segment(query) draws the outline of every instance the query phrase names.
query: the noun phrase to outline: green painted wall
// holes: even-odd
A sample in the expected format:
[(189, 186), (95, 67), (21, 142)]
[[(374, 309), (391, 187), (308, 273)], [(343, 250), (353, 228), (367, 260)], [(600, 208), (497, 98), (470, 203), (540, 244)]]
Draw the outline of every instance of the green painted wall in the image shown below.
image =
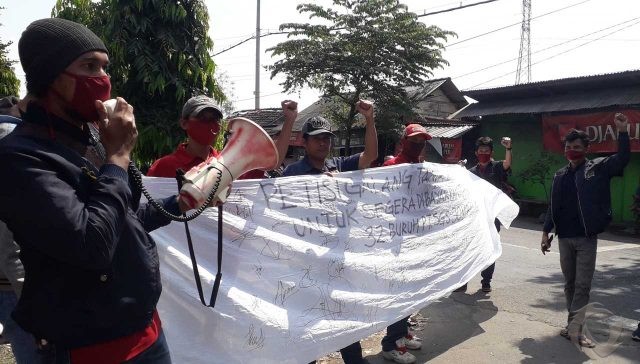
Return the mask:
[[(541, 184), (536, 184), (523, 181), (522, 174), (527, 168), (540, 159), (543, 154), (541, 115), (504, 115), (492, 117), (483, 117), (480, 128), (480, 135), (487, 135), (494, 139), (494, 159), (504, 159), (505, 150), (499, 143), (500, 137), (509, 136), (513, 141), (513, 163), (512, 167), (513, 173), (509, 180), (517, 189), (519, 198), (543, 201), (548, 200), (545, 191)], [(613, 217), (614, 222), (625, 223), (635, 221), (630, 209), (632, 198), (639, 183), (640, 177), (640, 153), (633, 153), (629, 165), (625, 168), (624, 177), (614, 177), (611, 184), (611, 190)], [(567, 163), (563, 155), (555, 153), (549, 153), (548, 173), (546, 180), (547, 194), (550, 187), (552, 178), (555, 171)], [(591, 154), (589, 158), (602, 156), (605, 154)]]

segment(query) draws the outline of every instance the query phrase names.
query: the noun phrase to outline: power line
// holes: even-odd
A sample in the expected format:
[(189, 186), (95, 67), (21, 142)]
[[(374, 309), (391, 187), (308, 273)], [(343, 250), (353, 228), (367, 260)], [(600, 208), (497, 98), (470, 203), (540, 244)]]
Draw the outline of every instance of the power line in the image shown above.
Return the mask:
[[(488, 3), (493, 2), (499, 0), (488, 0), (466, 5), (435, 12), (419, 15), (416, 17), (422, 17), (430, 15), (436, 14), (458, 10), (469, 7)], [(241, 45), (247, 42), (256, 38), (257, 36), (253, 35), (233, 45), (218, 52), (213, 54), (212, 56), (216, 56), (220, 54), (224, 53)], [(292, 32), (277, 31), (279, 32), (270, 32), (260, 35), (260, 38), (272, 35), (283, 34), (288, 34)], [(345, 28), (337, 28), (331, 30), (340, 30)], [(591, 1), (587, 0), (585, 1)]]
[[(212, 56), (216, 56), (220, 54), (224, 53), (245, 43), (256, 38), (256, 37), (257, 36), (253, 35), (252, 36), (239, 42), (212, 55)], [(281, 34), (289, 34), (289, 32), (268, 32), (270, 33), (261, 34), (260, 37), (261, 38), (272, 35)]]
[(446, 9), (444, 10), (427, 13), (422, 14), (417, 16), (418, 18), (426, 16), (432, 15), (449, 12), (479, 5), (481, 5), (497, 1), (499, 0), (484, 0), (486, 1), (482, 1), (466, 5), (461, 5), (457, 7), (453, 8)]
[[(567, 53), (599, 40), (603, 38), (616, 33), (640, 23), (640, 21), (636, 21), (638, 22), (633, 23), (622, 28), (609, 33), (602, 36), (589, 41), (564, 51), (543, 59), (532, 64), (532, 66), (551, 59), (556, 57)], [(470, 88), (470, 90), (490, 82), (515, 73), (515, 71), (510, 72), (491, 79), (487, 81), (475, 85)]]
[[(625, 21), (620, 23), (615, 24), (581, 36), (573, 38), (563, 42), (555, 44), (545, 48), (532, 52), (532, 54), (536, 54), (565, 44), (573, 42), (610, 29), (640, 19), (640, 17), (636, 17)], [(518, 57), (511, 59), (494, 64), (483, 68), (474, 70), (464, 74), (452, 77), (452, 79), (459, 79), (492, 68), (511, 62), (518, 60)], [(600, 38), (595, 38), (590, 41), (595, 41), (600, 40)]]
[[(260, 95), (259, 98), (263, 98), (265, 97), (272, 96), (280, 94), (282, 94), (282, 92), (277, 92), (273, 93), (264, 95)], [(234, 100), (238, 102), (245, 101), (253, 100), (255, 99), (255, 95), (254, 97), (246, 98), (247, 99)]]
[[(496, 32), (502, 30), (518, 25), (521, 25), (521, 21), (515, 23), (498, 28), (469, 38), (464, 39), (460, 41), (449, 44), (447, 48), (464, 42), (482, 37)], [(585, 0), (580, 2), (558, 9), (536, 16), (531, 18), (531, 20), (537, 19), (569, 8), (588, 2), (593, 0)]]

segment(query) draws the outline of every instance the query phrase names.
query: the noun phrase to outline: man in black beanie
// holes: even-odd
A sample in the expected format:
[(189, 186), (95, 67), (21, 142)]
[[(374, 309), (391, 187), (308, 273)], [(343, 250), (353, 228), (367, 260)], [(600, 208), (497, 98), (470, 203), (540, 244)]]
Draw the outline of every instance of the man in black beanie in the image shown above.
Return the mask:
[[(103, 42), (84, 25), (61, 19), (43, 19), (31, 23), (23, 33), (19, 43), (20, 60), (26, 75), (28, 96), (21, 106), (23, 120), (10, 135), (0, 141), (0, 202), (0, 217), (14, 234), (14, 238), (21, 248), (21, 257), (25, 270), (25, 283), (13, 317), (18, 324), (36, 337), (47, 350), (48, 357), (58, 363), (171, 363), (170, 356), (156, 308), (161, 289), (156, 246), (148, 232), (170, 222), (153, 207), (139, 204), (140, 190), (131, 185), (127, 171), (137, 136), (133, 107), (120, 97), (114, 109), (109, 114), (102, 103), (110, 97), (110, 80), (104, 69), (108, 62), (107, 50)], [(175, 195), (162, 201), (166, 209), (175, 214), (182, 213)]]

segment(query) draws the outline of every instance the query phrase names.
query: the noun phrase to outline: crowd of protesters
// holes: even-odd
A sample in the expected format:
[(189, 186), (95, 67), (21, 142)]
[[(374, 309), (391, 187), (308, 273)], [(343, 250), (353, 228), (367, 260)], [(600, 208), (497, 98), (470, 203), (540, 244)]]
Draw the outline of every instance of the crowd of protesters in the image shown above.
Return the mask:
[[(4, 335), (11, 343), (17, 363), (171, 363), (171, 358), (156, 306), (161, 293), (158, 253), (150, 232), (171, 222), (154, 206), (140, 203), (141, 190), (132, 177), (131, 154), (137, 140), (134, 107), (119, 97), (111, 113), (102, 103), (111, 97), (111, 83), (104, 69), (110, 60), (104, 42), (84, 25), (56, 18), (35, 21), (26, 28), (19, 42), (20, 61), (26, 77), (28, 95), (22, 100), (5, 97), (0, 105), (0, 174), (6, 177), (0, 180), (0, 317)], [(560, 335), (577, 340), (581, 346), (593, 347), (593, 343), (581, 334), (580, 311), (588, 304), (596, 257), (597, 235), (606, 228), (611, 219), (609, 189), (610, 178), (622, 174), (630, 155), (626, 116), (617, 113), (615, 123), (618, 132), (619, 152), (606, 158), (586, 159), (590, 141), (584, 132), (573, 130), (564, 137), (565, 155), (569, 163), (554, 175), (550, 202), (540, 248), (545, 254), (551, 247), (553, 229), (557, 235), (561, 268), (564, 276), (568, 321)], [(330, 122), (317, 114), (307, 119), (302, 127), (305, 157), (285, 168), (283, 176), (325, 174), (369, 168), (379, 155), (373, 103), (360, 99), (355, 108), (365, 119), (365, 151), (344, 157), (331, 157), (333, 135)], [(178, 121), (188, 138), (174, 152), (157, 160), (149, 169), (148, 176), (175, 177), (177, 170), (186, 171), (220, 153), (211, 146), (219, 133), (223, 112), (211, 97), (198, 94), (186, 102)], [(500, 141), (505, 150), (505, 160), (493, 160), (494, 146), (490, 137), (480, 137), (474, 150), (478, 163), (469, 170), (499, 188), (506, 182), (512, 166), (512, 141), (506, 137)], [(407, 317), (389, 326), (382, 342), (383, 358), (399, 363), (413, 363), (417, 358), (407, 351), (421, 349), (421, 340), (412, 334)], [(397, 153), (386, 160), (383, 166), (422, 162), (430, 135), (422, 125), (410, 124), (404, 128)], [(285, 120), (276, 143), (281, 164), (286, 154), (298, 104), (286, 99), (282, 104)], [(366, 364), (359, 341), (339, 350), (346, 364)], [(161, 200), (162, 208), (174, 214), (183, 214), (187, 209), (175, 195)], [(495, 263), (482, 272), (482, 292), (490, 292)], [(250, 171), (240, 178), (265, 178), (264, 171)], [(640, 340), (640, 327), (632, 336)]]

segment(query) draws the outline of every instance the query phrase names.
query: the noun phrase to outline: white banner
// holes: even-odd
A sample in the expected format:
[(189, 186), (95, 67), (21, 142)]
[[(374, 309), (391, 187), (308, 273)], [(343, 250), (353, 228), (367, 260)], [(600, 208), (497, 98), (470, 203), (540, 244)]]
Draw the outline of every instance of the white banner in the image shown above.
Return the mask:
[[(153, 233), (160, 254), (163, 290), (158, 309), (175, 363), (306, 363), (362, 339), (415, 312), (466, 282), (497, 259), (502, 252), (494, 221), (496, 216), (507, 228), (518, 212), (518, 206), (499, 190), (458, 166), (424, 163), (341, 173), (331, 177), (324, 175), (234, 182), (231, 195), (224, 207), (224, 244), (222, 281), (215, 309), (201, 306), (193, 277), (183, 224), (174, 223)], [(209, 209), (190, 225), (207, 300), (210, 294), (216, 270), (217, 240), (217, 209)], [(145, 183), (154, 196), (166, 196), (176, 192), (175, 180), (146, 178)]]

